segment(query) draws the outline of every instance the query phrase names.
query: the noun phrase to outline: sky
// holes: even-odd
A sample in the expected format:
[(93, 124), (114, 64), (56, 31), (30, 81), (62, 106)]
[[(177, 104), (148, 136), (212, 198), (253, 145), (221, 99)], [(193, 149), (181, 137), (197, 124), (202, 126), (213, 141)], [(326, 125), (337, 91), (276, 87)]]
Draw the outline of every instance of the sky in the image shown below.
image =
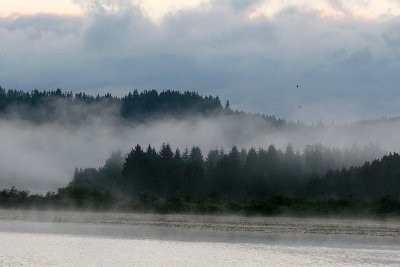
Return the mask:
[(252, 112), (260, 112), (288, 119), (309, 122), (345, 122), (399, 115), (400, 97), (400, 0), (291, 0), (162, 0), (1, 0), (0, 8), (0, 86), (24, 90), (61, 88), (66, 90), (121, 95), (133, 89), (184, 90), (197, 91), (203, 94), (219, 95), (222, 100), (229, 99), (232, 107)]

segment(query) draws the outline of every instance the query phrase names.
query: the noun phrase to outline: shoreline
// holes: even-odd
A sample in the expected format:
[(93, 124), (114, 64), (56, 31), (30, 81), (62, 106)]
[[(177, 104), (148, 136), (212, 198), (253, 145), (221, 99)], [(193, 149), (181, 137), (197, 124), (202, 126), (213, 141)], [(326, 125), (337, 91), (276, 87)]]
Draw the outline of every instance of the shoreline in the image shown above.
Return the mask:
[(395, 244), (400, 247), (400, 225), (399, 220), (371, 220), (319, 218), (271, 217), (248, 217), (232, 215), (168, 215), (133, 213), (65, 211), (5, 210), (0, 208), (0, 232), (38, 233), (120, 237), (120, 238), (161, 239), (182, 241), (189, 240), (221, 242), (227, 241), (244, 240), (251, 242), (277, 241), (278, 240), (291, 242), (307, 240), (311, 242), (324, 240), (332, 242), (346, 240), (350, 243), (360, 243), (372, 240), (379, 243)]

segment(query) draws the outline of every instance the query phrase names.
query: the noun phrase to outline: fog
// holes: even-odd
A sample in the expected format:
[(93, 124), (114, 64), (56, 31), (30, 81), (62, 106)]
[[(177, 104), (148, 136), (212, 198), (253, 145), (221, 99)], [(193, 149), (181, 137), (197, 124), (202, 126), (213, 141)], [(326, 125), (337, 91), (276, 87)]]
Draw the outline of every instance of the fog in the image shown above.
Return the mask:
[[(327, 147), (343, 149), (357, 146), (361, 148), (372, 145), (377, 146), (384, 152), (399, 151), (400, 143), (400, 136), (393, 134), (400, 131), (400, 120), (384, 120), (343, 125), (294, 125), (281, 128), (272, 127), (262, 118), (219, 115), (206, 117), (189, 117), (178, 119), (155, 119), (145, 123), (138, 123), (134, 124), (120, 121), (121, 120), (111, 112), (89, 118), (78, 124), (65, 120), (48, 123), (35, 123), (13, 117), (4, 118), (0, 120), (0, 138), (1, 142), (0, 163), (0, 188), (14, 186), (34, 192), (43, 192), (56, 189), (67, 184), (72, 178), (75, 167), (101, 167), (113, 151), (121, 150), (125, 154), (137, 144), (144, 146), (150, 145), (160, 147), (162, 143), (169, 143), (174, 148), (184, 149), (199, 145), (205, 157), (210, 149), (221, 148), (228, 150), (234, 145), (240, 148), (261, 147), (267, 147), (272, 144), (283, 150), (289, 143), (301, 153), (307, 144), (321, 144)], [(371, 160), (382, 155), (372, 148), (370, 154), (366, 148), (366, 155), (357, 161)]]

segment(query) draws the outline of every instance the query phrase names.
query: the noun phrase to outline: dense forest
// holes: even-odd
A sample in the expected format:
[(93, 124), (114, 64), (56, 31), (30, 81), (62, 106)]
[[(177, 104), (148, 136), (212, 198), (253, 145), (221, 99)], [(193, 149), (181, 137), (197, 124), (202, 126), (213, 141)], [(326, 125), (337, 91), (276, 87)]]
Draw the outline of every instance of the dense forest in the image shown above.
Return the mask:
[(76, 169), (73, 179), (66, 188), (60, 188), (57, 193), (33, 194), (13, 188), (0, 191), (0, 207), (53, 208), (115, 209), (127, 211), (160, 212), (229, 213), (268, 215), (284, 214), (293, 215), (341, 215), (345, 216), (400, 215), (400, 155), (394, 153), (364, 164), (362, 166), (336, 169), (356, 152), (351, 150), (340, 151), (324, 148), (320, 145), (308, 146), (303, 154), (293, 151), (291, 145), (283, 152), (271, 146), (267, 149), (238, 150), (235, 146), (227, 154), (222, 150), (211, 150), (205, 159), (199, 148), (194, 147), (181, 153), (177, 148), (174, 153), (168, 144), (164, 144), (159, 151), (150, 146), (144, 149), (138, 145), (125, 157), (119, 152), (113, 153), (102, 168)]
[(281, 196), (334, 197), (354, 197), (373, 198), (386, 195), (400, 196), (400, 156), (396, 154), (391, 154), (370, 163), (366, 163), (361, 167), (344, 168), (352, 158), (364, 153), (366, 149), (355, 148), (342, 151), (326, 148), (321, 145), (308, 145), (301, 154), (289, 145), (284, 152), (271, 145), (266, 149), (260, 148), (247, 150), (234, 147), (228, 152), (221, 150), (211, 150), (205, 158), (198, 146), (182, 152), (177, 148), (174, 152), (169, 144), (163, 144), (159, 151), (149, 145), (145, 150), (139, 145), (132, 149), (125, 158), (119, 153), (113, 153), (102, 168), (76, 169), (70, 186), (88, 188), (105, 192), (109, 191), (129, 196), (136, 196), (147, 194), (163, 197), (178, 195), (200, 196), (215, 195), (232, 198), (251, 197)]
[(139, 93), (136, 89), (122, 97), (117, 97), (113, 96), (109, 93), (94, 96), (86, 93), (80, 93), (64, 92), (60, 89), (52, 91), (44, 91), (34, 90), (30, 92), (15, 90), (6, 90), (0, 86), (0, 116), (6, 117), (12, 116), (21, 119), (40, 123), (42, 122), (65, 121), (77, 123), (81, 123), (92, 116), (104, 115), (105, 114), (124, 121), (133, 122), (142, 122), (147, 120), (168, 117), (179, 118), (196, 115), (203, 116), (228, 115), (261, 119), (273, 126), (282, 126), (288, 124), (284, 120), (275, 118), (275, 116), (268, 116), (261, 114), (251, 114), (240, 111), (235, 111), (230, 108), (229, 101), (223, 106), (218, 96), (202, 96), (195, 92), (184, 91), (184, 92), (168, 90), (160, 92), (153, 90), (146, 90)]

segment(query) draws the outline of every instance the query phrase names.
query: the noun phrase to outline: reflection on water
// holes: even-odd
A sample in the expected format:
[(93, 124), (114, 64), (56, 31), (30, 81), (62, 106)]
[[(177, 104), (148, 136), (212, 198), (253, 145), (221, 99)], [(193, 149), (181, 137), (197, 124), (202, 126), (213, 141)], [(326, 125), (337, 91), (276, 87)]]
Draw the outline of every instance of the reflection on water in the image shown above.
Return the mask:
[(156, 215), (136, 214), (78, 212), (60, 212), (0, 210), (0, 266), (6, 265), (13, 266), (17, 265), (36, 266), (50, 265), (65, 266), (104, 266), (138, 265), (163, 266), (180, 265), (229, 266), (233, 265), (250, 266), (400, 266), (400, 227), (398, 221), (371, 221), (279, 218), (254, 218), (227, 216)]

